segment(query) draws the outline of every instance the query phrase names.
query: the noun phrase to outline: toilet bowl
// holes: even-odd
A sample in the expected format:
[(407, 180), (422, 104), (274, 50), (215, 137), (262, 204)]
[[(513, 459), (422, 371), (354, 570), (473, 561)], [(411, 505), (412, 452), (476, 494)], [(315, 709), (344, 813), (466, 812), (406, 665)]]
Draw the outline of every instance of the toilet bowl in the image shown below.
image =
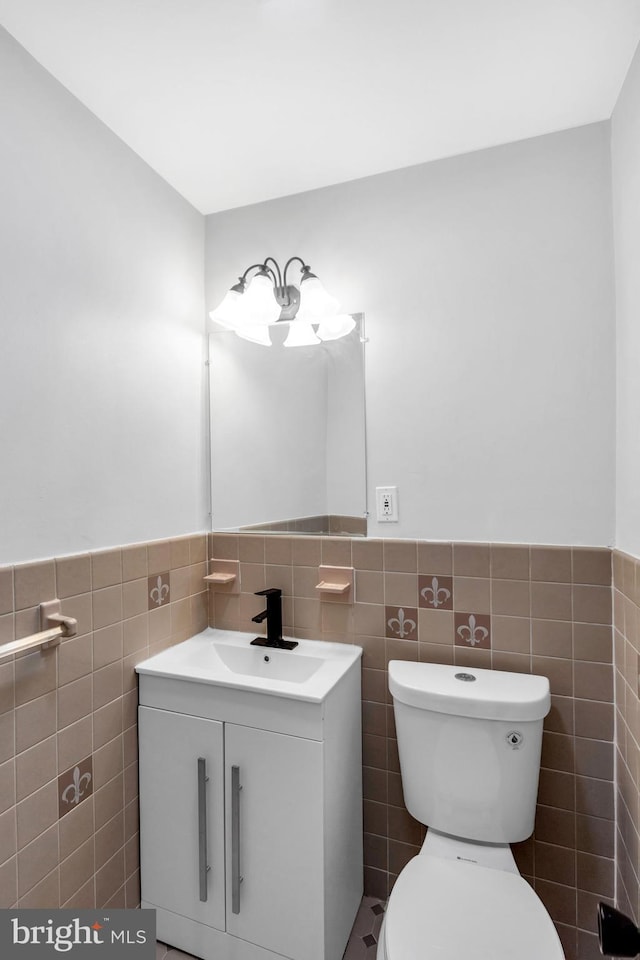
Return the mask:
[(459, 859), (448, 859), (424, 850), (402, 869), (390, 896), (379, 938), (376, 960), (565, 960), (558, 935), (548, 913), (530, 885), (515, 871)]
[(464, 671), (444, 665), (392, 661), (389, 665), (389, 684), (394, 702), (403, 788), (408, 811), (429, 828), (421, 851), (402, 870), (390, 895), (378, 943), (377, 960), (564, 960), (563, 950), (552, 920), (532, 887), (520, 876), (509, 843), (524, 839), (532, 833), (537, 791), (543, 719), (550, 707), (547, 678), (483, 670)]

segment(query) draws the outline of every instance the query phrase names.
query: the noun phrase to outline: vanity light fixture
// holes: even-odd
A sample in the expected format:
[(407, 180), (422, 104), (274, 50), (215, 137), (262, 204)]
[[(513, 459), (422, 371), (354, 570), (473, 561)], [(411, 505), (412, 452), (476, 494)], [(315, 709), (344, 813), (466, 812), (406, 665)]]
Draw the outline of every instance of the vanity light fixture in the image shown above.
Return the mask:
[[(349, 314), (339, 314), (339, 302), (327, 292), (319, 279), (299, 256), (289, 258), (282, 271), (274, 257), (266, 257), (263, 263), (250, 265), (239, 278), (238, 283), (231, 287), (218, 307), (210, 313), (210, 318), (243, 338), (270, 347), (269, 325), (285, 321), (290, 323), (289, 333), (284, 343), (285, 347), (310, 345), (346, 336), (356, 324)], [(301, 273), (299, 288), (288, 282), (288, 270), (294, 262), (299, 262)]]

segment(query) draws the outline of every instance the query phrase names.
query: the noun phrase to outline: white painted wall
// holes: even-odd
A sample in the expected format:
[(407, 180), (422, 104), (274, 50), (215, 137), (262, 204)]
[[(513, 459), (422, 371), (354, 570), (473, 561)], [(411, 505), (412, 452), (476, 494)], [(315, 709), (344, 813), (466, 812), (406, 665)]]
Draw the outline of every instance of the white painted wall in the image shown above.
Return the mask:
[(203, 218), (0, 29), (0, 564), (198, 531), (206, 527), (207, 504), (204, 421)]
[(209, 216), (207, 220), (206, 303), (211, 310), (245, 267), (272, 254), (282, 263), (293, 254), (303, 255), (348, 312), (365, 311), (367, 332), (367, 402), (369, 507), (373, 510), (375, 485), (398, 484), (400, 524), (369, 524), (372, 536), (606, 545), (612, 542), (614, 527), (615, 350), (609, 146), (609, 127), (605, 122)]
[(616, 547), (640, 557), (640, 220), (640, 49), (632, 63), (612, 118), (612, 162), (617, 324), (617, 461), (616, 484)]

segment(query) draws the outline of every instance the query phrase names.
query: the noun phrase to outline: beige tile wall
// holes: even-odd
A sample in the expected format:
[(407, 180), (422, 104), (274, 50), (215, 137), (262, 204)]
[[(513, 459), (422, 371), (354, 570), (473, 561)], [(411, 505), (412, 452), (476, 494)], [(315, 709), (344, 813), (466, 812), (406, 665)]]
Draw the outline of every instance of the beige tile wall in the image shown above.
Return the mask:
[(616, 704), (616, 779), (617, 783), (616, 810), (617, 833), (616, 838), (616, 859), (618, 875), (618, 900), (620, 908), (638, 923), (640, 918), (639, 899), (640, 813), (640, 707), (638, 683), (638, 654), (640, 650), (640, 560), (615, 550), (613, 556), (614, 631)]
[[(363, 757), (366, 893), (385, 898), (404, 864), (418, 852), (425, 830), (404, 808), (392, 709), (387, 682), (387, 662), (396, 658), (545, 674), (551, 681), (552, 711), (546, 720), (535, 836), (515, 850), (522, 874), (534, 885), (557, 925), (568, 960), (586, 960), (599, 955), (595, 936), (597, 900), (614, 896), (614, 792), (613, 788), (614, 724), (611, 615), (611, 557), (610, 550), (358, 539), (211, 535), (209, 556), (240, 561), (241, 593), (211, 592), (210, 623), (223, 628), (253, 630), (251, 618), (264, 604), (253, 592), (271, 585), (284, 591), (283, 615), (286, 632), (297, 637), (354, 642), (363, 647)], [(320, 563), (355, 567), (355, 603), (321, 602), (315, 589)]]
[(140, 660), (207, 627), (207, 594), (202, 578), (206, 572), (206, 538), (205, 534), (0, 569), (0, 644), (39, 631), (39, 602), (59, 597), (63, 612), (78, 619), (78, 634), (50, 650), (26, 653), (0, 661), (0, 906), (47, 907), (69, 906), (128, 907), (139, 905), (137, 738), (137, 686), (134, 666)]

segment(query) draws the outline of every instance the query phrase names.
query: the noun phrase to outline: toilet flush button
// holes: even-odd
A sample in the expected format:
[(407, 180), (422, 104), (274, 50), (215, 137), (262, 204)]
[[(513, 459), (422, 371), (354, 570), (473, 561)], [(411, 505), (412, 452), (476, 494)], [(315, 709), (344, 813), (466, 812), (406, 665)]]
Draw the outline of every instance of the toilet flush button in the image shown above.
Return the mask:
[(476, 677), (472, 674), (461, 672), (463, 673), (458, 673), (454, 675), (455, 679), (462, 681), (468, 682), (475, 681)]
[(508, 744), (510, 745), (512, 749), (516, 749), (522, 744), (523, 740), (523, 736), (520, 732), (516, 731), (510, 731), (507, 735), (506, 739)]

